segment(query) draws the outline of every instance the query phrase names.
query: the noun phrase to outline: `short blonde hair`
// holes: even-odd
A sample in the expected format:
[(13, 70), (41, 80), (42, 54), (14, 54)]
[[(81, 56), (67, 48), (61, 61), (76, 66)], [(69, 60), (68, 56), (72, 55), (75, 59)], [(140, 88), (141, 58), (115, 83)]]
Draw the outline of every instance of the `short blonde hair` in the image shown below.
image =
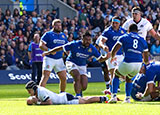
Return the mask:
[(52, 26), (56, 25), (54, 24), (57, 23), (61, 23), (61, 20), (59, 19), (54, 19), (52, 22)]

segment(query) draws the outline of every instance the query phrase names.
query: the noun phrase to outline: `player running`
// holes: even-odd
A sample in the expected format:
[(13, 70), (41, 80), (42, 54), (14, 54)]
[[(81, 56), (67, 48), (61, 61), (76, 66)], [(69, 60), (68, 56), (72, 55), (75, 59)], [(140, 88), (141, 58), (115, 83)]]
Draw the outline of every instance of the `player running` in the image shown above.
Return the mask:
[[(120, 18), (116, 16), (115, 15), (112, 19), (112, 25), (104, 30), (101, 36), (98, 37), (102, 39), (100, 40), (99, 44), (100, 48), (102, 48), (105, 52), (109, 47), (109, 50), (110, 52), (120, 36), (126, 33), (126, 30), (121, 27), (120, 24)], [(111, 64), (111, 58), (109, 58), (106, 62), (108, 66), (108, 69), (111, 75), (110, 83), (109, 81), (108, 84), (111, 84), (112, 80), (114, 75), (115, 69), (120, 63), (121, 62), (122, 62), (124, 58), (122, 50), (122, 47), (117, 53), (115, 57), (115, 59)]]
[(86, 62), (89, 57), (94, 56), (98, 59), (97, 60), (101, 62), (106, 60), (110, 57), (110, 53), (108, 53), (106, 57), (102, 57), (101, 55), (95, 47), (91, 44), (92, 40), (91, 35), (89, 32), (87, 32), (83, 35), (83, 39), (79, 41), (75, 41), (68, 43), (65, 45), (58, 47), (55, 48), (47, 52), (44, 52), (43, 55), (55, 54), (58, 51), (62, 51), (62, 50), (66, 52), (66, 51), (70, 51), (69, 55), (66, 60), (66, 66), (68, 73), (70, 73), (74, 80), (74, 87), (76, 94), (76, 96), (82, 96), (82, 94), (81, 92), (87, 89), (88, 81), (87, 75), (87, 71)]
[(140, 70), (142, 63), (142, 54), (143, 52), (144, 63), (149, 63), (148, 60), (148, 47), (146, 41), (145, 42), (144, 38), (140, 37), (137, 32), (138, 32), (138, 28), (136, 24), (132, 24), (131, 26), (130, 24), (129, 31), (130, 33), (122, 35), (114, 46), (111, 52), (111, 57), (112, 57), (111, 61), (113, 60), (118, 50), (122, 47), (125, 55), (124, 58), (123, 62), (121, 62), (117, 69), (116, 69), (112, 84), (113, 88), (112, 97), (109, 102), (112, 103), (116, 103), (117, 101), (117, 91), (119, 84), (119, 77), (122, 76), (126, 76), (126, 82), (131, 83), (127, 85), (126, 86), (126, 97), (124, 101), (126, 103), (130, 103), (130, 94), (132, 85), (131, 81), (132, 82), (130, 78), (133, 78)]

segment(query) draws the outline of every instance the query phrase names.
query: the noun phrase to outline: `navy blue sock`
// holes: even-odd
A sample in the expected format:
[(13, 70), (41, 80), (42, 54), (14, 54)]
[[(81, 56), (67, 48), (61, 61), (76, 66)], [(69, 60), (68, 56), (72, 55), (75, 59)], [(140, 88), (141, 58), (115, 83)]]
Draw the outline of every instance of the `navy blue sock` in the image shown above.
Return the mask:
[(133, 83), (125, 83), (125, 87), (126, 97), (129, 96), (131, 96), (132, 84)]
[(76, 97), (79, 96), (81, 97), (81, 94), (76, 94)]

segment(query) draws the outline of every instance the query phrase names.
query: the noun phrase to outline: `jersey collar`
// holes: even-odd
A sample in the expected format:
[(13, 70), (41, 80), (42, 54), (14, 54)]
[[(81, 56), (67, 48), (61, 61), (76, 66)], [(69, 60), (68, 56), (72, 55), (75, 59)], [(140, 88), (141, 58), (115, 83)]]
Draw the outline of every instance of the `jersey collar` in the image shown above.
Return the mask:
[(134, 19), (133, 21), (137, 24), (143, 19), (141, 18), (137, 23)]

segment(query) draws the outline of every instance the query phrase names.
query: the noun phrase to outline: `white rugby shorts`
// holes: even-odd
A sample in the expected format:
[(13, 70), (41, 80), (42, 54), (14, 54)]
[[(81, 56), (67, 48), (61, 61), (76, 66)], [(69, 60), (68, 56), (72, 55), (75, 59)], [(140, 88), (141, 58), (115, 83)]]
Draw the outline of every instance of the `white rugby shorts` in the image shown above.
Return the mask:
[(106, 59), (106, 63), (108, 66), (108, 70), (113, 69), (117, 69), (120, 63), (123, 61), (124, 57), (123, 55), (117, 55), (115, 56), (116, 60), (114, 60), (111, 64), (111, 59), (110, 57), (107, 61)]
[(52, 71), (53, 68), (55, 72), (55, 73), (65, 70), (66, 70), (66, 68), (64, 64), (64, 62), (62, 58), (58, 59), (54, 59), (46, 56), (43, 58), (43, 67), (42, 65), (44, 71), (45, 70)]
[(142, 63), (141, 62), (133, 63), (121, 62), (118, 67), (118, 69), (119, 73), (123, 75), (124, 76), (128, 76), (130, 78), (134, 77), (138, 72), (139, 74), (140, 68), (141, 70)]
[(66, 61), (66, 67), (69, 74), (72, 70), (77, 69), (79, 71), (80, 75), (84, 75), (89, 76), (87, 74), (87, 70), (86, 66), (79, 66), (74, 63), (70, 61)]

